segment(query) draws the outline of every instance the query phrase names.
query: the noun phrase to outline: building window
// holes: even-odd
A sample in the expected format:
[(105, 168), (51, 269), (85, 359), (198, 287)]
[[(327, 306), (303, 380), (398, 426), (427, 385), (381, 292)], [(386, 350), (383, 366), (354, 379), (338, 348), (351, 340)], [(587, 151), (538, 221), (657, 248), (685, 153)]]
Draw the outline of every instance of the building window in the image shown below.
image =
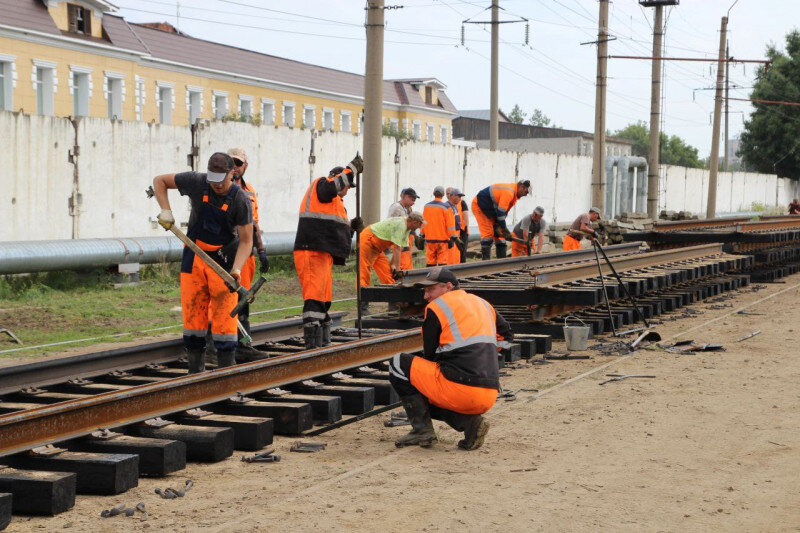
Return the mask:
[(37, 113), (41, 115), (53, 115), (54, 111), (54, 95), (57, 91), (56, 63), (38, 60), (34, 60), (34, 67), (32, 73), (32, 79), (36, 95), (37, 109)]
[(70, 90), (73, 100), (73, 117), (85, 116), (89, 116), (89, 102), (91, 98), (92, 86), (91, 75), (92, 69), (84, 67), (70, 66)]
[(145, 82), (144, 78), (137, 76), (135, 78), (135, 104), (136, 120), (142, 120), (144, 106), (146, 93), (145, 88)]
[(213, 98), (212, 105), (214, 118), (218, 120), (223, 119), (227, 115), (228, 109), (228, 93), (225, 91), (212, 91)]
[(449, 132), (447, 126), (441, 126), (440, 131), (440, 140), (442, 144), (446, 144), (448, 141)]
[(253, 115), (252, 106), (252, 96), (240, 95), (239, 98), (239, 116), (244, 119), (251, 120)]
[(334, 120), (333, 115), (333, 109), (329, 108), (323, 108), (323, 130), (332, 131), (334, 126), (333, 124)]
[(78, 33), (87, 35), (91, 35), (91, 12), (89, 9), (73, 4), (67, 4), (69, 31), (73, 33)]
[(273, 100), (262, 99), (262, 108), (261, 113), (262, 119), (262, 123), (266, 125), (273, 125), (275, 122), (275, 105)]
[(282, 117), (283, 115), (283, 125), (291, 127), (294, 127), (295, 123), (295, 106), (293, 102), (283, 102)]
[(203, 111), (203, 91), (202, 87), (190, 86), (187, 85), (186, 102), (187, 109), (189, 116), (189, 124), (191, 125), (195, 124), (198, 119), (201, 118)]
[(393, 118), (389, 119), (389, 128), (391, 132), (395, 133), (399, 132), (399, 119), (396, 119)]
[(424, 99), (425, 103), (431, 105), (433, 102), (433, 87), (429, 86), (425, 86), (424, 91)]
[(171, 83), (157, 82), (157, 96), (158, 118), (160, 124), (172, 124), (172, 111), (174, 108), (174, 87)]
[(124, 74), (105, 71), (105, 95), (107, 102), (107, 108), (108, 118), (115, 120), (122, 120), (122, 103), (124, 99)]
[(351, 113), (344, 111), (340, 111), (340, 131), (347, 132), (352, 132)]
[(420, 121), (413, 121), (412, 126), (412, 138), (415, 140), (421, 140), (421, 125)]
[(15, 56), (12, 56), (0, 54), (0, 110), (13, 110), (13, 90), (16, 84)]
[(431, 123), (428, 123), (427, 126), (426, 136), (426, 140), (430, 142), (434, 142), (435, 140), (435, 125)]
[(305, 128), (314, 129), (316, 125), (316, 121), (315, 106), (311, 105), (304, 105), (303, 121), (303, 125)]

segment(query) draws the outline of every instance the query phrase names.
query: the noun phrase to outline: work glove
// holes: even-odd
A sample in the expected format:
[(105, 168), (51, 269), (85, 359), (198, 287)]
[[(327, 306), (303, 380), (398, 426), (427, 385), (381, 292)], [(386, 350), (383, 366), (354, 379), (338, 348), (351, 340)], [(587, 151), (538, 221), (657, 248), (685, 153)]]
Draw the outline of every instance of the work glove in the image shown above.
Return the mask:
[(505, 239), (510, 241), (511, 240), (513, 236), (511, 232), (507, 229), (502, 229), (501, 231), (502, 235)]
[(351, 218), (350, 225), (351, 229), (355, 232), (359, 232), (363, 231), (365, 226), (364, 225), (363, 219), (360, 217), (356, 217), (352, 219)]
[(424, 251), (425, 247), (425, 236), (415, 235), (414, 238), (414, 243), (416, 248), (421, 251)]
[(455, 237), (451, 237), (448, 242), (448, 249), (454, 248), (456, 239)]
[(260, 262), (260, 273), (267, 273), (269, 270), (269, 260), (267, 256), (266, 251), (262, 249), (258, 251), (258, 255)]
[(401, 270), (392, 269), (392, 276), (395, 281), (400, 281), (403, 277), (403, 271)]
[(363, 172), (364, 166), (364, 162), (360, 155), (358, 155), (346, 166), (351, 169), (354, 175), (358, 174)]
[(168, 230), (174, 225), (175, 221), (172, 211), (168, 209), (162, 209), (157, 218), (159, 224), (166, 230)]

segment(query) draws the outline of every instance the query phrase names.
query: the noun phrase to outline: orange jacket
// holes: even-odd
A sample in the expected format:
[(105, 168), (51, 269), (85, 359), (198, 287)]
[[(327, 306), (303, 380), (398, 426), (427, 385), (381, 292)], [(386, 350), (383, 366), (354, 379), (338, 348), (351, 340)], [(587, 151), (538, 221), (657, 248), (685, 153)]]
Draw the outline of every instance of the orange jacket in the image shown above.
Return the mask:
[(517, 185), (514, 181), (510, 183), (497, 183), (483, 189), (477, 194), (477, 203), (484, 215), (490, 218), (494, 218), (502, 228), (507, 229), (506, 222), (506, 217), (508, 213), (517, 201)]
[(249, 183), (242, 179), (242, 188), (245, 193), (251, 201), (252, 215), (254, 223), (259, 223), (258, 208), (258, 202), (256, 192), (254, 187)]
[(352, 231), (343, 200), (337, 193), (345, 187), (346, 173), (351, 172), (347, 169), (335, 177), (322, 177), (315, 180), (308, 188), (300, 205), (298, 226), (295, 243), (294, 250), (307, 250), (325, 252), (331, 254), (334, 259), (334, 264), (343, 265), (351, 250)]
[(422, 228), (421, 233), (429, 243), (445, 243), (450, 241), (450, 238), (456, 234), (455, 221), (455, 217), (449, 204), (439, 200), (435, 200), (426, 204), (423, 211), (423, 217), (427, 224)]

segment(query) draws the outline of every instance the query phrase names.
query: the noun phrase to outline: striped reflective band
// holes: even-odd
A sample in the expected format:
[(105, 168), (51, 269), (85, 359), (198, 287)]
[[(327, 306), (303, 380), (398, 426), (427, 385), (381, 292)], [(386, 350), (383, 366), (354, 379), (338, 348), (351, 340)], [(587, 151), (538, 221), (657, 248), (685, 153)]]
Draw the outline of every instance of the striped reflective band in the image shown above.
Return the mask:
[(221, 342), (230, 341), (237, 341), (237, 333), (231, 334), (218, 334), (212, 332), (212, 340)]
[(304, 318), (325, 319), (327, 315), (323, 312), (311, 311), (306, 311), (302, 313), (302, 318)]
[[(461, 333), (455, 318), (452, 308), (441, 298), (434, 300), (448, 320), (454, 341), (438, 348), (436, 353), (449, 351), (475, 344), (487, 343), (496, 345), (497, 341), (496, 336), (486, 335), (477, 335), (464, 338)], [(491, 311), (488, 305), (485, 301), (479, 300), (487, 312), (491, 317)]]
[(490, 195), (493, 203), (493, 206), (496, 211), (500, 211), (496, 197), (494, 191), (499, 189), (511, 191), (512, 193), (516, 194), (516, 191), (510, 188), (505, 186), (492, 186)]
[(207, 329), (201, 329), (203, 330), (197, 329), (184, 329), (183, 331), (183, 335), (185, 336), (196, 337), (205, 337), (207, 333)]

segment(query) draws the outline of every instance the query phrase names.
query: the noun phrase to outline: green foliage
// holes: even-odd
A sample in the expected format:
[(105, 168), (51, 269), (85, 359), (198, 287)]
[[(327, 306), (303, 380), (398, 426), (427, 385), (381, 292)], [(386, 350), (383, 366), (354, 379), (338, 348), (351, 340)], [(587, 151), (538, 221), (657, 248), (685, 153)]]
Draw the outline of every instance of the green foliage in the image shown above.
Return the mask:
[(401, 130), (394, 125), (390, 123), (384, 123), (382, 127), (382, 136), (392, 137), (403, 140), (408, 140), (412, 138), (411, 134), (407, 131)]
[(523, 124), (527, 117), (527, 113), (524, 113), (519, 105), (515, 104), (511, 111), (507, 116), (509, 121), (515, 124)]
[(250, 123), (256, 125), (261, 125), (262, 123), (261, 114), (249, 115), (241, 115), (235, 112), (230, 112), (221, 119), (225, 122), (235, 122)]
[[(773, 104), (753, 103), (754, 111), (746, 122), (741, 136), (740, 153), (749, 168), (765, 173), (774, 173), (795, 179), (800, 178), (800, 107)], [(758, 71), (750, 99), (800, 102), (800, 31), (793, 29), (786, 37), (786, 54), (782, 53), (775, 46), (769, 45), (765, 54), (773, 62), (766, 71), (762, 68)]]
[[(660, 163), (665, 164), (696, 168), (700, 168), (704, 165), (698, 156), (698, 149), (689, 145), (682, 139), (676, 136), (669, 136), (661, 131), (660, 138)], [(649, 127), (645, 122), (639, 121), (613, 133), (612, 136), (633, 141), (632, 154), (647, 158), (649, 154)]]
[(547, 127), (551, 125), (551, 119), (544, 114), (540, 109), (536, 108), (532, 113), (530, 119), (528, 123), (533, 126)]

